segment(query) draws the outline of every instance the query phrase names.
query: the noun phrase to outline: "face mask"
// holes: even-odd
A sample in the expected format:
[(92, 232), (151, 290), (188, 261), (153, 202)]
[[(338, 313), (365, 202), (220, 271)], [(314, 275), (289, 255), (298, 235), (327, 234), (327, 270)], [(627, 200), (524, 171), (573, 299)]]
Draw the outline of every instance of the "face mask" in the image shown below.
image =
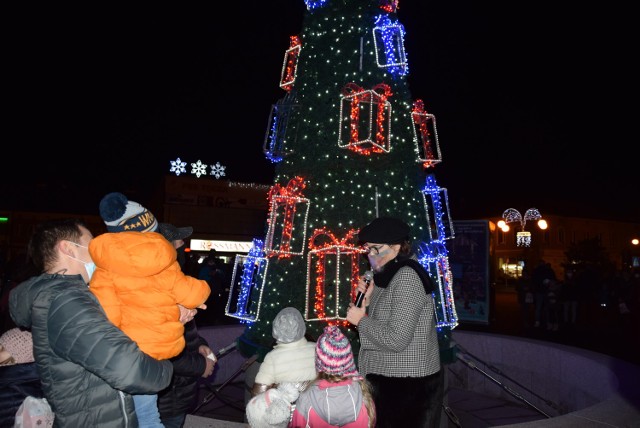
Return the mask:
[(388, 246), (377, 254), (369, 254), (368, 259), (372, 270), (376, 272), (380, 270), (384, 264), (382, 261), (384, 257), (392, 251)]
[[(92, 276), (96, 269), (96, 267), (95, 263), (91, 262), (84, 262), (84, 261), (71, 256), (64, 254), (68, 257), (75, 260), (80, 262), (84, 265), (86, 272), (87, 272), (89, 281), (91, 280)], [(83, 246), (72, 241), (68, 241), (79, 247), (84, 248), (88, 250), (88, 247)]]
[(91, 262), (89, 263), (85, 263), (84, 266), (86, 271), (88, 275), (89, 280), (91, 280), (92, 276), (96, 269), (96, 267), (95, 263)]

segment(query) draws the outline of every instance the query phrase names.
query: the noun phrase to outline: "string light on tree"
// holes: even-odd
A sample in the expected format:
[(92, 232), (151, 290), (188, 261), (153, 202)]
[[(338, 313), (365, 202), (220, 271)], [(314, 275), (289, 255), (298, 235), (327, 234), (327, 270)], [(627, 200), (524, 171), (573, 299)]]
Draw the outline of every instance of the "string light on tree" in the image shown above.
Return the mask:
[(286, 91), (290, 91), (294, 84), (296, 75), (298, 58), (301, 50), (301, 42), (299, 36), (295, 35), (290, 37), (290, 48), (285, 53), (281, 75), (280, 87)]
[(303, 194), (306, 184), (303, 177), (297, 176), (290, 180), (286, 187), (276, 183), (270, 190), (268, 196), (270, 203), (268, 222), (268, 228), (265, 247), (266, 252), (271, 256), (276, 253), (279, 258), (286, 258), (295, 255), (302, 255), (304, 251), (309, 208), (309, 199), (304, 198)]
[(386, 15), (381, 15), (376, 18), (376, 26), (373, 30), (373, 35), (376, 57), (376, 62), (379, 67), (388, 68), (389, 73), (400, 75), (407, 75), (409, 71), (404, 46), (404, 37), (405, 33), (404, 28), (397, 20), (393, 21)]
[(434, 296), (439, 303), (437, 310), (437, 328), (449, 327), (454, 328), (459, 324), (453, 298), (452, 275), (448, 261), (448, 252), (444, 241), (454, 238), (455, 233), (450, 218), (448, 203), (447, 190), (438, 186), (434, 174), (429, 174), (426, 178), (426, 184), (422, 190), (426, 212), (429, 242), (421, 245), (419, 261), (428, 271), (432, 272), (432, 276), (438, 285), (438, 293)]
[(311, 10), (324, 6), (327, 0), (305, 0), (305, 4), (307, 5), (307, 9), (310, 10)]
[[(348, 304), (354, 300), (359, 278), (360, 256), (364, 251), (357, 244), (355, 237), (357, 233), (356, 229), (349, 230), (343, 239), (339, 239), (331, 232), (324, 228), (315, 230), (310, 240), (308, 259), (305, 312), (305, 319), (312, 321), (334, 321), (327, 324), (347, 326), (346, 317), (346, 311)], [(350, 290), (342, 297), (340, 291), (342, 290)]]
[(385, 11), (390, 13), (394, 12), (399, 8), (398, 3), (399, 5), (399, 0), (380, 0), (380, 8)]
[(263, 151), (266, 156), (271, 162), (276, 163), (281, 162), (283, 158), (289, 154), (287, 147), (293, 146), (297, 140), (297, 126), (290, 126), (289, 121), (295, 118), (301, 107), (296, 98), (296, 91), (291, 89), (291, 87), (283, 88), (289, 92), (284, 97), (272, 105), (269, 121), (270, 125), (267, 129), (263, 146)]
[(417, 99), (413, 105), (411, 114), (413, 123), (414, 139), (416, 143), (417, 160), (422, 163), (425, 169), (434, 166), (442, 161), (438, 139), (436, 124), (436, 119), (434, 115), (428, 113), (425, 109), (423, 100)]
[[(244, 356), (263, 355), (272, 348), (271, 321), (282, 307), (294, 306), (304, 314), (309, 335), (317, 337), (327, 324), (340, 324), (352, 344), (354, 354), (358, 354), (359, 342), (357, 330), (344, 319), (359, 276), (370, 267), (354, 233), (376, 217), (387, 216), (400, 218), (411, 226), (411, 240), (422, 264), (439, 286), (436, 292), (439, 343), (443, 362), (454, 356), (449, 333), (457, 324), (452, 288), (453, 282), (445, 241), (453, 236), (444, 188), (439, 188), (432, 176), (425, 182), (426, 170), (433, 171), (441, 160), (434, 116), (412, 97), (407, 80), (410, 69), (404, 47), (405, 30), (396, 13), (399, 2), (395, 0), (356, 0), (340, 1), (304, 0), (307, 7), (301, 33), (290, 37), (283, 66), (277, 70), (280, 74), (279, 88), (287, 94), (272, 108), (262, 148), (266, 158), (275, 164), (274, 186), (271, 192), (263, 257), (269, 260), (269, 268), (261, 288), (263, 292), (259, 316), (251, 311), (246, 329), (238, 341), (238, 348)], [(420, 247), (427, 249), (420, 258)]]
[(235, 260), (232, 278), (232, 284), (224, 314), (228, 316), (240, 319), (242, 323), (247, 323), (255, 321), (259, 318), (264, 288), (264, 281), (268, 268), (268, 260), (265, 256), (263, 248), (263, 242), (258, 239), (254, 239), (250, 250), (247, 255), (237, 255)]
[(340, 105), (340, 126), (338, 136), (338, 146), (349, 149), (364, 155), (370, 155), (374, 153), (390, 152), (391, 103), (387, 99), (393, 95), (389, 85), (382, 83), (375, 85), (372, 90), (365, 90), (353, 82), (346, 84), (342, 91), (342, 99)]

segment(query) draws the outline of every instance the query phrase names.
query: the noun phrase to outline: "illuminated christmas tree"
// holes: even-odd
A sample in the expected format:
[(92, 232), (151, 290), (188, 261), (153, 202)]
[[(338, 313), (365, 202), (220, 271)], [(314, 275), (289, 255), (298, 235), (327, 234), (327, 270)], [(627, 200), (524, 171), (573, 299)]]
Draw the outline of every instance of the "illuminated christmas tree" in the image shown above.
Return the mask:
[(238, 318), (248, 326), (238, 342), (242, 354), (263, 356), (272, 347), (271, 320), (285, 306), (297, 307), (306, 319), (308, 333), (316, 339), (327, 324), (339, 324), (351, 340), (356, 354), (359, 347), (357, 332), (345, 319), (349, 302), (353, 302), (358, 278), (369, 266), (356, 235), (358, 230), (378, 216), (395, 216), (410, 224), (416, 253), (437, 284), (438, 322), (442, 350), (447, 350), (448, 334), (457, 324), (445, 241), (453, 236), (445, 189), (437, 186), (433, 170), (441, 160), (434, 114), (427, 113), (423, 100), (412, 98), (407, 81), (410, 62), (404, 48), (405, 29), (397, 17), (398, 0), (306, 0), (307, 9), (300, 34), (291, 36), (284, 58), (280, 83), (285, 95), (273, 105), (263, 149), (268, 159), (277, 164), (273, 187), (269, 193), (270, 209), (263, 237), (256, 238), (251, 253), (236, 258), (227, 315)]

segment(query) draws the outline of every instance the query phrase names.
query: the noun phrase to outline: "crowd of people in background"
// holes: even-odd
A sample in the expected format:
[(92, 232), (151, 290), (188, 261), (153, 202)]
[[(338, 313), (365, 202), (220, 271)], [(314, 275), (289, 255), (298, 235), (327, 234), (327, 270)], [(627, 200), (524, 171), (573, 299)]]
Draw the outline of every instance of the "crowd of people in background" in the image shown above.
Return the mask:
[(531, 273), (527, 268), (523, 270), (515, 285), (522, 316), (522, 324), (525, 329), (533, 328), (554, 332), (571, 329), (596, 322), (619, 328), (630, 328), (633, 322), (637, 322), (640, 309), (640, 269), (615, 270), (601, 275), (591, 267), (581, 269), (569, 267), (565, 269), (562, 276), (558, 275), (547, 261), (541, 260)]

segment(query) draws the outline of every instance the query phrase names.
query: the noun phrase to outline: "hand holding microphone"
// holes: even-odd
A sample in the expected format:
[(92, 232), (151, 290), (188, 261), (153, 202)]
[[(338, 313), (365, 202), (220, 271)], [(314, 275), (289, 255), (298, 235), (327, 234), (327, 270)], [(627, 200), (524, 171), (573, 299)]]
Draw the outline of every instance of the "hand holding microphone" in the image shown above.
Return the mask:
[[(355, 306), (360, 308), (364, 299), (365, 295), (365, 293), (361, 291), (358, 291), (356, 298), (354, 302)], [(370, 284), (370, 283), (373, 278), (373, 272), (369, 270), (367, 270), (363, 275), (363, 279), (365, 283), (367, 288)]]
[(373, 271), (366, 271), (361, 278), (364, 284), (364, 291), (362, 291), (362, 286), (359, 282), (358, 287), (358, 291), (355, 298), (354, 302), (349, 304), (349, 308), (347, 311), (346, 320), (357, 327), (358, 326), (362, 318), (366, 316), (366, 309), (362, 308), (361, 307), (366, 295), (371, 290), (368, 290), (370, 284), (373, 279)]

